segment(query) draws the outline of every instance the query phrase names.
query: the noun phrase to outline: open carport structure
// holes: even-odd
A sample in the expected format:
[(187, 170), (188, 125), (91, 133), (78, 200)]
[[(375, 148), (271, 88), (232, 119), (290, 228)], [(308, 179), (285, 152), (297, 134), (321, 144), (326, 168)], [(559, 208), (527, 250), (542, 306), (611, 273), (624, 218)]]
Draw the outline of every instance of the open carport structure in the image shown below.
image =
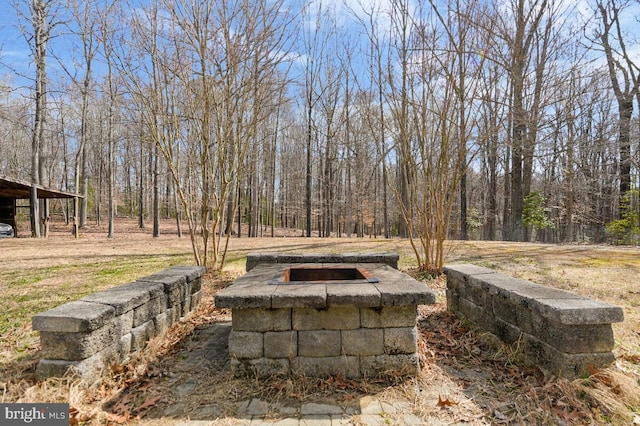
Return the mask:
[(32, 188), (36, 188), (38, 200), (42, 200), (46, 203), (51, 199), (77, 199), (82, 197), (80, 195), (56, 190), (22, 181), (0, 176), (0, 222), (9, 224), (14, 227), (17, 236), (16, 216), (17, 208), (17, 200), (30, 200)]

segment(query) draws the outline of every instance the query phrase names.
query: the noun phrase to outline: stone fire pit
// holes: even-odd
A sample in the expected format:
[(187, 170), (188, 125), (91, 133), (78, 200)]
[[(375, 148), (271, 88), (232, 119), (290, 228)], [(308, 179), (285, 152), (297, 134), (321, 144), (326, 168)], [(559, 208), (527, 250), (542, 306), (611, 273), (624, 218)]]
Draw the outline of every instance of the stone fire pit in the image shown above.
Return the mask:
[(266, 377), (274, 374), (291, 373), (319, 377), (339, 374), (349, 378), (387, 374), (415, 375), (419, 370), (416, 321), (418, 305), (435, 303), (435, 297), (426, 285), (397, 270), (398, 254), (310, 255), (266, 254), (250, 254), (247, 258), (247, 274), (236, 280), (232, 285), (218, 293), (215, 300), (216, 307), (232, 309), (232, 331), (229, 338), (229, 348), (234, 374)]

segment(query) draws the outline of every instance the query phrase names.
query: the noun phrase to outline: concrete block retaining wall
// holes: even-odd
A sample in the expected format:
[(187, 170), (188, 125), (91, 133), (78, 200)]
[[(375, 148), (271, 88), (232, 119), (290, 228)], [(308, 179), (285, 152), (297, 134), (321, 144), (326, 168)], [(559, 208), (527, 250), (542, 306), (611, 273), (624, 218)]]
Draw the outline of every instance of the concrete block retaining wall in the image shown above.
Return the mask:
[(201, 279), (205, 271), (205, 267), (176, 266), (133, 282), (89, 295), (77, 301), (70, 302), (36, 315), (32, 319), (32, 328), (40, 332), (42, 358), (38, 364), (36, 373), (40, 378), (59, 377), (71, 371), (79, 373), (84, 380), (91, 381), (98, 377), (104, 368), (114, 362), (121, 362), (131, 353), (144, 348), (148, 340), (156, 336), (165, 334), (171, 325), (194, 310), (201, 301)]
[(555, 288), (550, 288), (497, 273), (490, 269), (467, 264), (449, 266), (445, 268), (447, 279), (447, 308), (510, 344), (517, 342), (526, 360), (558, 376), (573, 378), (589, 375), (589, 366), (600, 367), (611, 364), (614, 360), (612, 352), (614, 341), (611, 323), (623, 321), (623, 312), (621, 308)]

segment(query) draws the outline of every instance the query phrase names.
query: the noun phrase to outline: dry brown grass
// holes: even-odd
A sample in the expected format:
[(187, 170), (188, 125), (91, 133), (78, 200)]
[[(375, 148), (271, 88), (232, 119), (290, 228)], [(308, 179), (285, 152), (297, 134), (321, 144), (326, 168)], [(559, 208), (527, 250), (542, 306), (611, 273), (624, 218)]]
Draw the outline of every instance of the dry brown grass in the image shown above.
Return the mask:
[(199, 332), (210, 324), (229, 319), (229, 313), (215, 309), (211, 301), (216, 290), (243, 271), (245, 254), (252, 251), (327, 252), (368, 252), (395, 251), (401, 255), (401, 269), (413, 267), (411, 249), (406, 241), (377, 239), (309, 239), (294, 237), (267, 239), (232, 239), (226, 276), (209, 276), (204, 287), (208, 293), (195, 315), (173, 327), (166, 339), (155, 339), (126, 365), (114, 367), (97, 386), (87, 387), (72, 377), (39, 382), (32, 378), (39, 348), (37, 336), (30, 328), (30, 315), (87, 293), (126, 282), (171, 265), (190, 262), (189, 242), (168, 232), (159, 239), (151, 238), (148, 231), (138, 231), (133, 222), (118, 222), (116, 239), (107, 239), (103, 229), (94, 226), (75, 241), (64, 227), (57, 227), (49, 240), (1, 240), (0, 291), (3, 295), (0, 312), (0, 401), (69, 402), (80, 424), (136, 423), (161, 425), (171, 421), (165, 415), (167, 408), (180, 403), (172, 419), (185, 418), (198, 407), (213, 405), (219, 409), (219, 424), (231, 424), (239, 402), (257, 397), (273, 405), (309, 401), (330, 402), (354, 409), (362, 398), (407, 401), (413, 414), (426, 418), (480, 424), (640, 424), (640, 290), (637, 279), (640, 274), (640, 251), (636, 248), (572, 245), (551, 245), (493, 242), (451, 242), (448, 263), (471, 262), (539, 283), (565, 289), (624, 307), (625, 323), (614, 325), (616, 364), (581, 380), (569, 381), (548, 376), (522, 363), (516, 346), (505, 346), (447, 313), (444, 304), (444, 284), (440, 279), (429, 282), (438, 295), (438, 304), (420, 309), (420, 344), (423, 370), (417, 378), (407, 379), (388, 377), (384, 380), (315, 379), (303, 377), (275, 378), (269, 381), (235, 379), (225, 368), (199, 376), (197, 385), (187, 398), (175, 394), (175, 384), (192, 375), (181, 356), (195, 344)]

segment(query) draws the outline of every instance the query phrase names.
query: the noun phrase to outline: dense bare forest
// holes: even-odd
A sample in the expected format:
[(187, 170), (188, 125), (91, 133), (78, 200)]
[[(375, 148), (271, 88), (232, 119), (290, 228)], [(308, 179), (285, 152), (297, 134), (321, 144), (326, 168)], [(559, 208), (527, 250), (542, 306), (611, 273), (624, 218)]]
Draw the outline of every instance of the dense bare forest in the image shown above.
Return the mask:
[(421, 267), (436, 270), (442, 263), (442, 242), (445, 238), (562, 242), (637, 242), (640, 231), (640, 160), (638, 106), (640, 99), (640, 60), (637, 28), (640, 4), (637, 0), (593, 0), (575, 3), (556, 0), (367, 0), (355, 1), (221, 0), (18, 0), (9, 12), (29, 54), (30, 66), (21, 66), (0, 50), (0, 175), (83, 195), (75, 211), (73, 203), (54, 203), (46, 213), (32, 207), (32, 216), (59, 216), (71, 222), (76, 215), (80, 228), (93, 221), (109, 221), (109, 237), (117, 233), (113, 218), (124, 215), (154, 222), (154, 235), (160, 235), (160, 217), (173, 218), (190, 238), (198, 264), (222, 265), (228, 237), (273, 236), (275, 228), (288, 228), (307, 236), (410, 237)]

